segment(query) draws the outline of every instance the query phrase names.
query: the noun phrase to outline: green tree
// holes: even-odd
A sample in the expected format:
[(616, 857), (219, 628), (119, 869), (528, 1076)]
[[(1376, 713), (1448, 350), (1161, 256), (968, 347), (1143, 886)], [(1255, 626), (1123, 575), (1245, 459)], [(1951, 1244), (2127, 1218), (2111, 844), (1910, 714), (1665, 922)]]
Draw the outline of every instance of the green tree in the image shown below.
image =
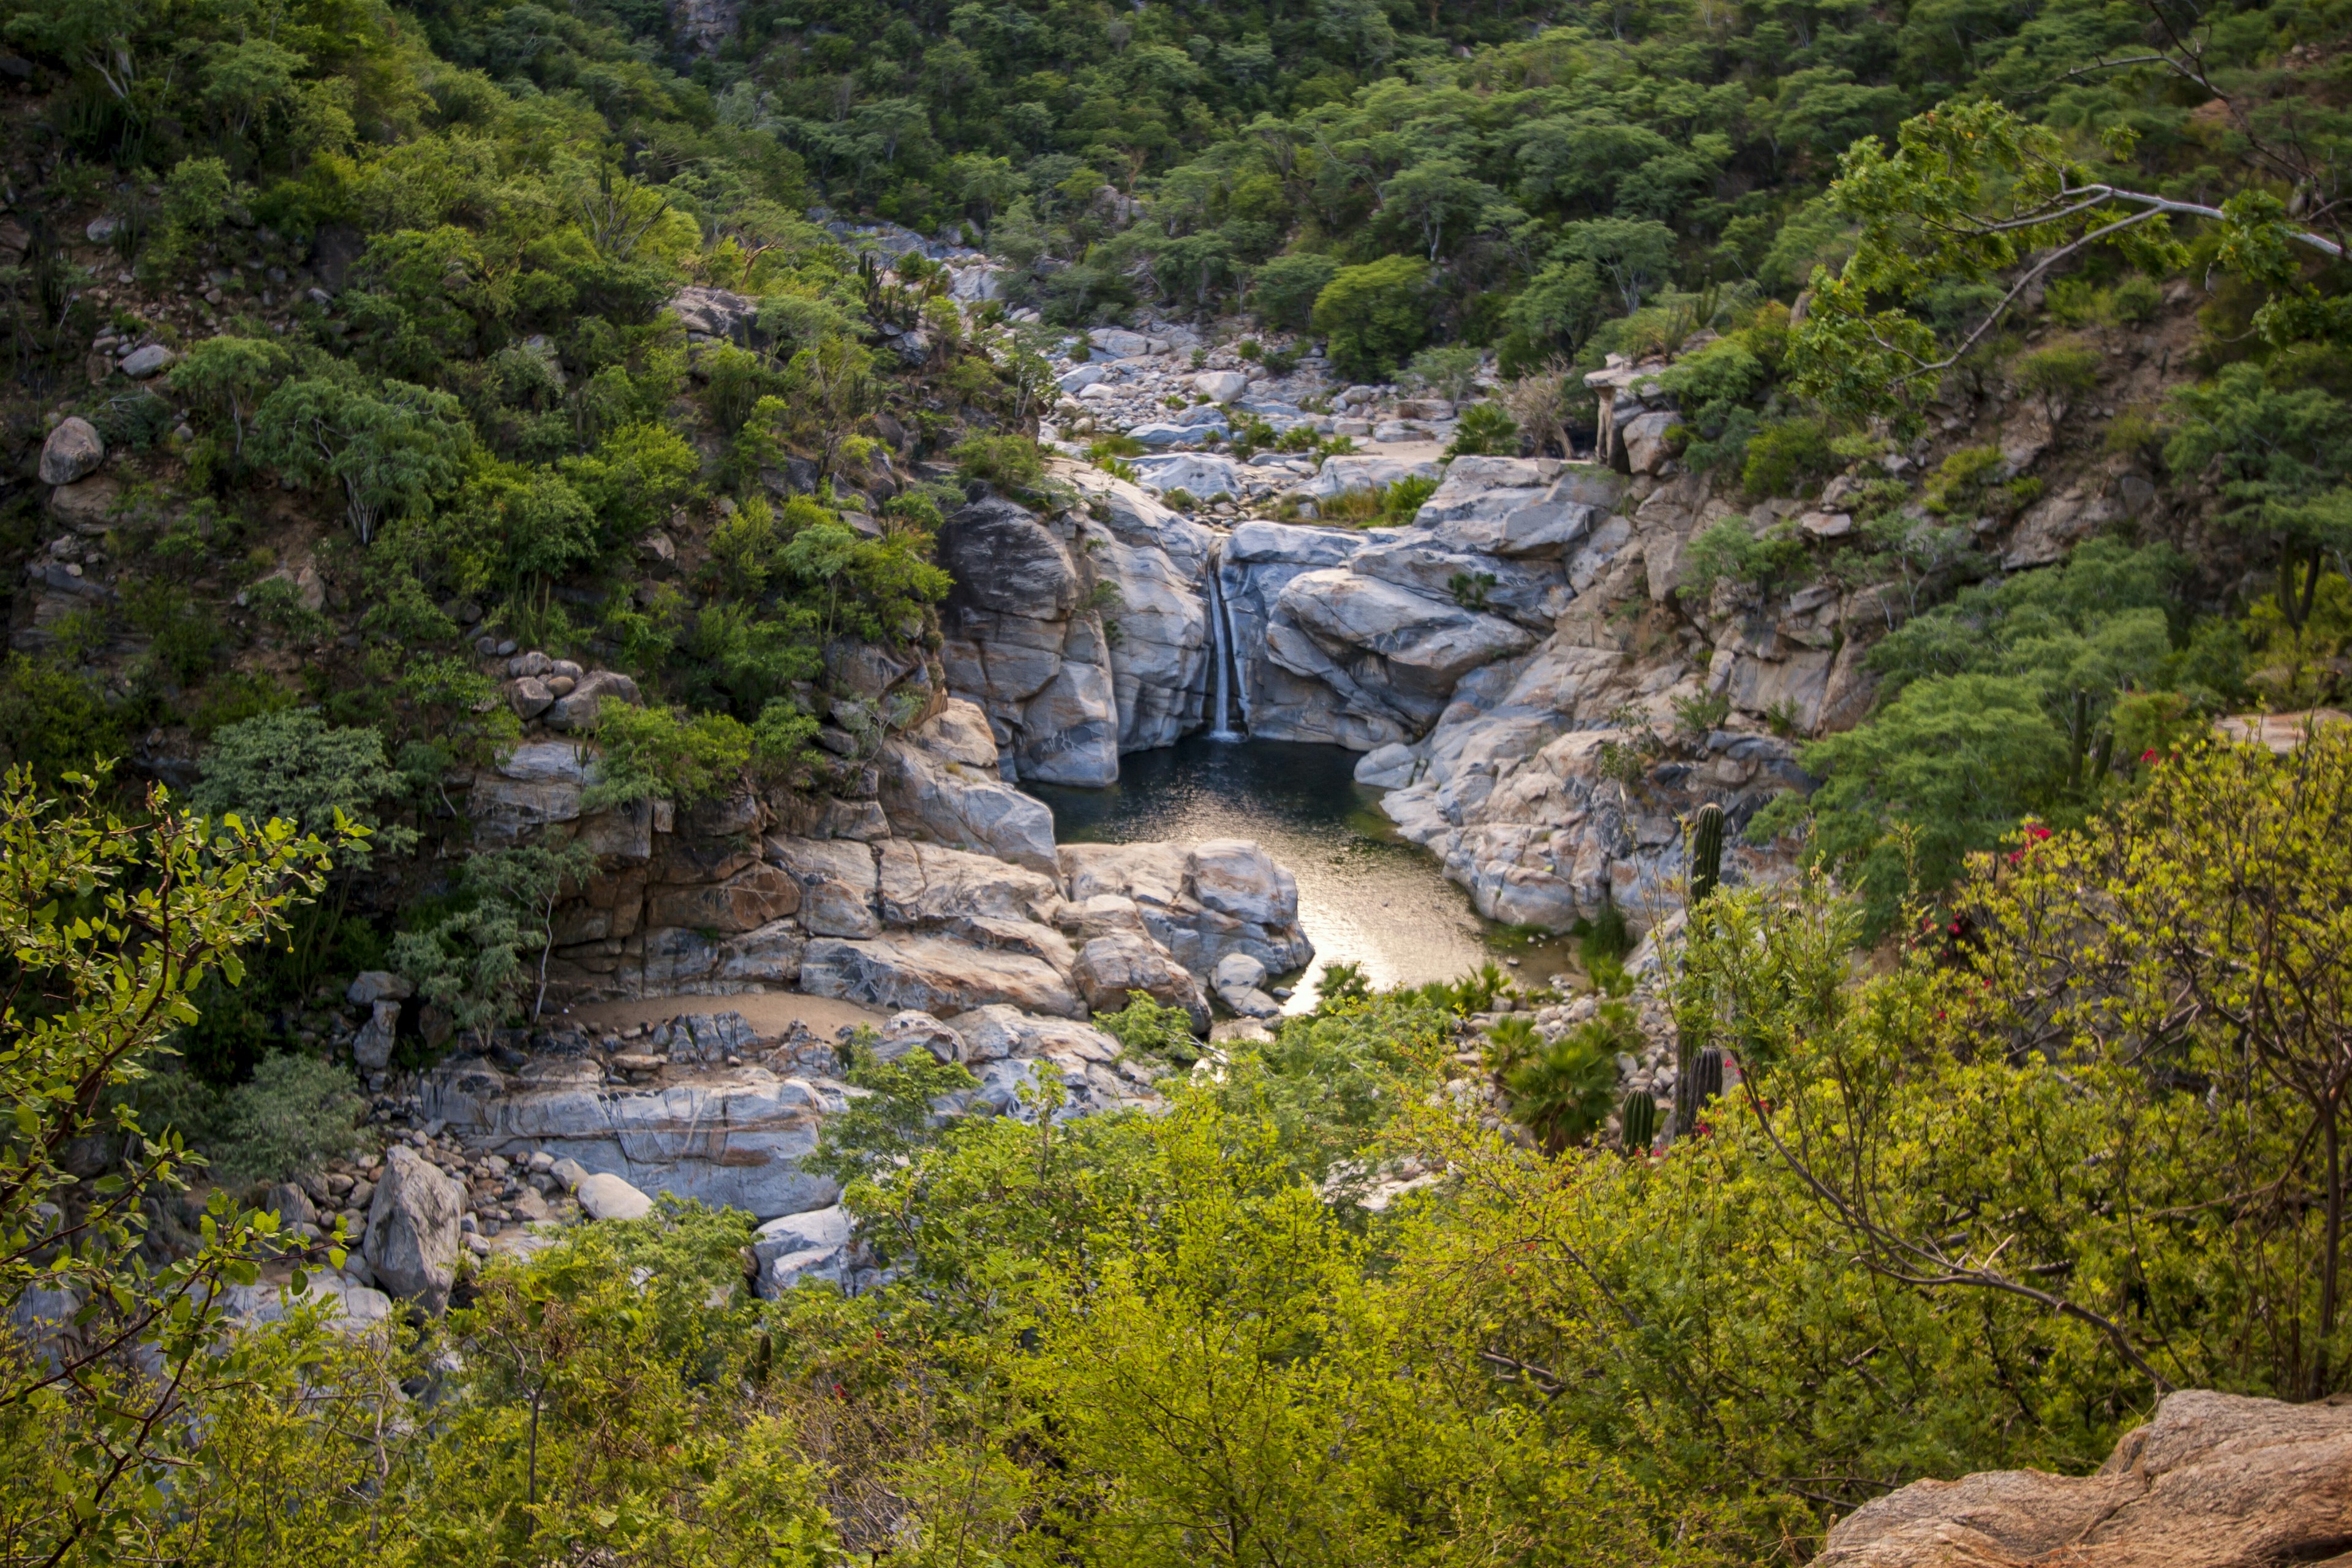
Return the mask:
[[(246, 1214), (217, 1190), (205, 1206), (202, 1234), (184, 1249), (143, 1258), (165, 1203), (185, 1185), (194, 1165), (180, 1138), (145, 1135), (130, 1096), (196, 1014), (192, 998), (210, 973), (243, 980), (242, 950), (282, 930), (289, 904), (316, 890), (333, 845), (279, 821), (226, 826), (178, 811), (162, 789), (151, 789), (136, 821), (107, 812), (91, 780), (63, 800), (40, 794), (24, 770), (13, 770), (0, 788), (0, 920), (16, 981), (0, 1021), (0, 1085), (11, 1133), (0, 1145), (0, 1302), (14, 1336), (41, 1321), (55, 1325), (44, 1355), (0, 1354), (0, 1470), (16, 1552), (26, 1562), (65, 1562), (93, 1540), (110, 1543), (159, 1509), (156, 1494), (215, 1440), (210, 1423), (174, 1418), (212, 1387), (236, 1381), (221, 1287), (255, 1279), (257, 1251), (275, 1221)], [(85, 1186), (79, 1163), (93, 1139), (111, 1141), (126, 1158)]]
[(611, 549), (629, 543), (668, 521), (672, 510), (695, 493), (701, 461), (692, 447), (675, 432), (656, 423), (624, 424), (604, 436), (587, 456), (565, 459), (558, 468), (596, 517), (599, 548)]
[(1783, 795), (1756, 818), (1749, 835), (1761, 839), (1811, 821), (1809, 856), (1850, 876), (1869, 899), (1874, 926), (1883, 931), (1911, 888), (1941, 889), (1958, 876), (1965, 855), (1991, 847), (2063, 780), (2068, 758), (2067, 739), (2047, 715), (2038, 685), (2014, 677), (1965, 674), (1926, 678), (1910, 684), (1866, 726), (1812, 743), (1801, 753), (1805, 767), (1829, 780), (1811, 799)]
[(2225, 366), (2211, 383), (2176, 391), (2172, 399), (2180, 418), (2166, 447), (2166, 462), (2178, 474), (2217, 479), (2229, 521), (2242, 529), (2269, 533), (2278, 549), (2278, 606), (2293, 628), (2308, 619), (2328, 553), (2352, 551), (2352, 411), (2336, 393), (2318, 386), (2281, 385), (2262, 365), (2242, 363)]
[(1339, 272), (1339, 264), (1330, 257), (1313, 253), (1297, 253), (1273, 258), (1257, 268), (1252, 280), (1252, 303), (1260, 320), (1269, 327), (1302, 331), (1310, 325), (1317, 300)]
[(247, 431), (247, 418), (277, 385), (290, 360), (283, 346), (266, 339), (221, 334), (193, 344), (169, 374), (173, 390), (226, 414), (234, 433), (234, 453), (243, 458)]
[(404, 780), (386, 763), (381, 734), (371, 728), (331, 726), (317, 709), (282, 708), (217, 730), (201, 760), (202, 777), (188, 797), (196, 809), (219, 816), (234, 813), (251, 824), (282, 817), (312, 835), (332, 834), (340, 819), (367, 828), (370, 840), (350, 845), (347, 854), (364, 866), (373, 849), (402, 854), (415, 843), (415, 830), (382, 823), (382, 805), (404, 793)]
[(1516, 333), (1531, 346), (1529, 357), (1538, 359), (1553, 352), (1574, 355), (1599, 323), (1606, 288), (1600, 271), (1590, 260), (1550, 264), (1535, 275), (1507, 308), (1507, 318)]
[[(2283, 262), (2291, 252), (2341, 259), (2336, 241), (2288, 219), (2276, 199), (2251, 190), (2217, 207), (2084, 176), (2078, 162), (2058, 132), (1990, 100), (1950, 102), (1903, 122), (1891, 152), (1874, 137), (1856, 142), (1845, 154), (1829, 196), (1836, 210), (1860, 226), (1855, 249), (1836, 275), (1815, 269), (1811, 310), (1792, 341), (1790, 363), (1796, 387), (1842, 417), (1892, 416), (1910, 424), (1939, 384), (2034, 285), (2085, 252), (2111, 247), (2140, 270), (2159, 276), (2186, 263), (2186, 252), (2170, 232), (2174, 217), (2201, 218), (2220, 227), (2223, 266), (2300, 300), (2304, 286)], [(1932, 296), (1957, 284), (1997, 288), (1988, 308), (1969, 312), (1973, 323), (1943, 334), (1921, 316)], [(2128, 150), (2131, 133), (2119, 128), (2118, 150)], [(2199, 80), (2203, 68), (2188, 64), (2184, 73)]]
[(371, 542), (381, 521), (390, 512), (415, 514), (454, 489), (473, 434), (455, 397), (394, 380), (371, 386), (347, 374), (318, 374), (287, 381), (264, 400), (256, 416), (255, 432), (263, 458), (299, 482), (316, 484), (333, 479), (344, 493), (347, 519), (362, 545)]
[(1628, 315), (1640, 308), (1643, 297), (1670, 279), (1675, 258), (1675, 232), (1656, 220), (1612, 217), (1570, 224), (1562, 228), (1557, 252), (1562, 261), (1586, 263), (1609, 280)]
[(1429, 270), (1424, 263), (1412, 257), (1389, 256), (1365, 265), (1340, 268), (1316, 298), (1312, 317), (1314, 330), (1328, 336), (1331, 360), (1343, 374), (1376, 380), (1384, 378), (1428, 336), (1427, 310), (1423, 298)]

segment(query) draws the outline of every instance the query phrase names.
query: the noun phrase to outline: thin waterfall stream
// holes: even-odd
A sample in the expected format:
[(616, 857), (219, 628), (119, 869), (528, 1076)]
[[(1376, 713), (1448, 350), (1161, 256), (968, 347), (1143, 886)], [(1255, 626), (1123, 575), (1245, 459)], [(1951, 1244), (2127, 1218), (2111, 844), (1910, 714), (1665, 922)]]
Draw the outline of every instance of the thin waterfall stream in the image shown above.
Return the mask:
[(1214, 663), (1213, 706), (1208, 717), (1208, 739), (1219, 742), (1237, 742), (1244, 737), (1231, 727), (1234, 653), (1230, 616), (1220, 581), (1222, 571), (1213, 565), (1208, 574), (1208, 618), (1211, 629), (1212, 657)]

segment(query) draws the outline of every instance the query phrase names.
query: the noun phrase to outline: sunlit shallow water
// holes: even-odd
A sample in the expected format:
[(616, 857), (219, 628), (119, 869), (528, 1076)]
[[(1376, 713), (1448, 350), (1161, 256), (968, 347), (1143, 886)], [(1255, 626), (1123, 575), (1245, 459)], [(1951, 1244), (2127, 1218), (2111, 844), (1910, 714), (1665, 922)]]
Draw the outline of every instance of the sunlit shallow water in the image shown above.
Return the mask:
[(1506, 953), (1521, 958), (1520, 979), (1548, 975), (1565, 964), (1559, 944), (1514, 945), (1475, 914), (1465, 890), (1445, 879), (1434, 856), (1399, 837), (1376, 804), (1381, 793), (1353, 781), (1356, 754), (1333, 746), (1259, 741), (1215, 742), (1195, 735), (1171, 747), (1122, 756), (1120, 784), (1099, 791), (1027, 783), (1022, 786), (1051, 807), (1060, 842), (1141, 842), (1228, 837), (1255, 839), (1298, 880), (1301, 923), (1318, 952), (1289, 1007), (1309, 1006), (1326, 964), (1353, 961), (1376, 987), (1453, 979)]

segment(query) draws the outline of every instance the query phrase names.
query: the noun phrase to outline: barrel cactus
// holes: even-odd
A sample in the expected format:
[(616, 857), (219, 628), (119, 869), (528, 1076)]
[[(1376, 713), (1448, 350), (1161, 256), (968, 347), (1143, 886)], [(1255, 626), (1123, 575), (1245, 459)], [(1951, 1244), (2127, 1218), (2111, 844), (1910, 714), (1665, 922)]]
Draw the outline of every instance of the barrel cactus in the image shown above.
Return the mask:
[(1695, 907), (1710, 896), (1719, 885), (1724, 837), (1724, 814), (1720, 805), (1710, 801), (1700, 808), (1692, 826), (1689, 879), (1689, 903)]
[(1622, 1145), (1628, 1152), (1647, 1152), (1654, 1144), (1656, 1133), (1657, 1117), (1655, 1101), (1647, 1091), (1634, 1090), (1626, 1097), (1620, 1112)]

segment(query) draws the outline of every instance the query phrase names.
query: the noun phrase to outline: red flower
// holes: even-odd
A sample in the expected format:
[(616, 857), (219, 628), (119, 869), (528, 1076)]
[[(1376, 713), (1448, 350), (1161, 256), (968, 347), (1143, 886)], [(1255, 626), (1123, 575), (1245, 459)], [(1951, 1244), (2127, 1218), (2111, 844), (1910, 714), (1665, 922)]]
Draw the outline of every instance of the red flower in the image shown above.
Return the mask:
[(2156, 762), (2160, 758), (2160, 752), (2153, 747), (2144, 751), (2139, 759), (2142, 763), (2148, 763)]

